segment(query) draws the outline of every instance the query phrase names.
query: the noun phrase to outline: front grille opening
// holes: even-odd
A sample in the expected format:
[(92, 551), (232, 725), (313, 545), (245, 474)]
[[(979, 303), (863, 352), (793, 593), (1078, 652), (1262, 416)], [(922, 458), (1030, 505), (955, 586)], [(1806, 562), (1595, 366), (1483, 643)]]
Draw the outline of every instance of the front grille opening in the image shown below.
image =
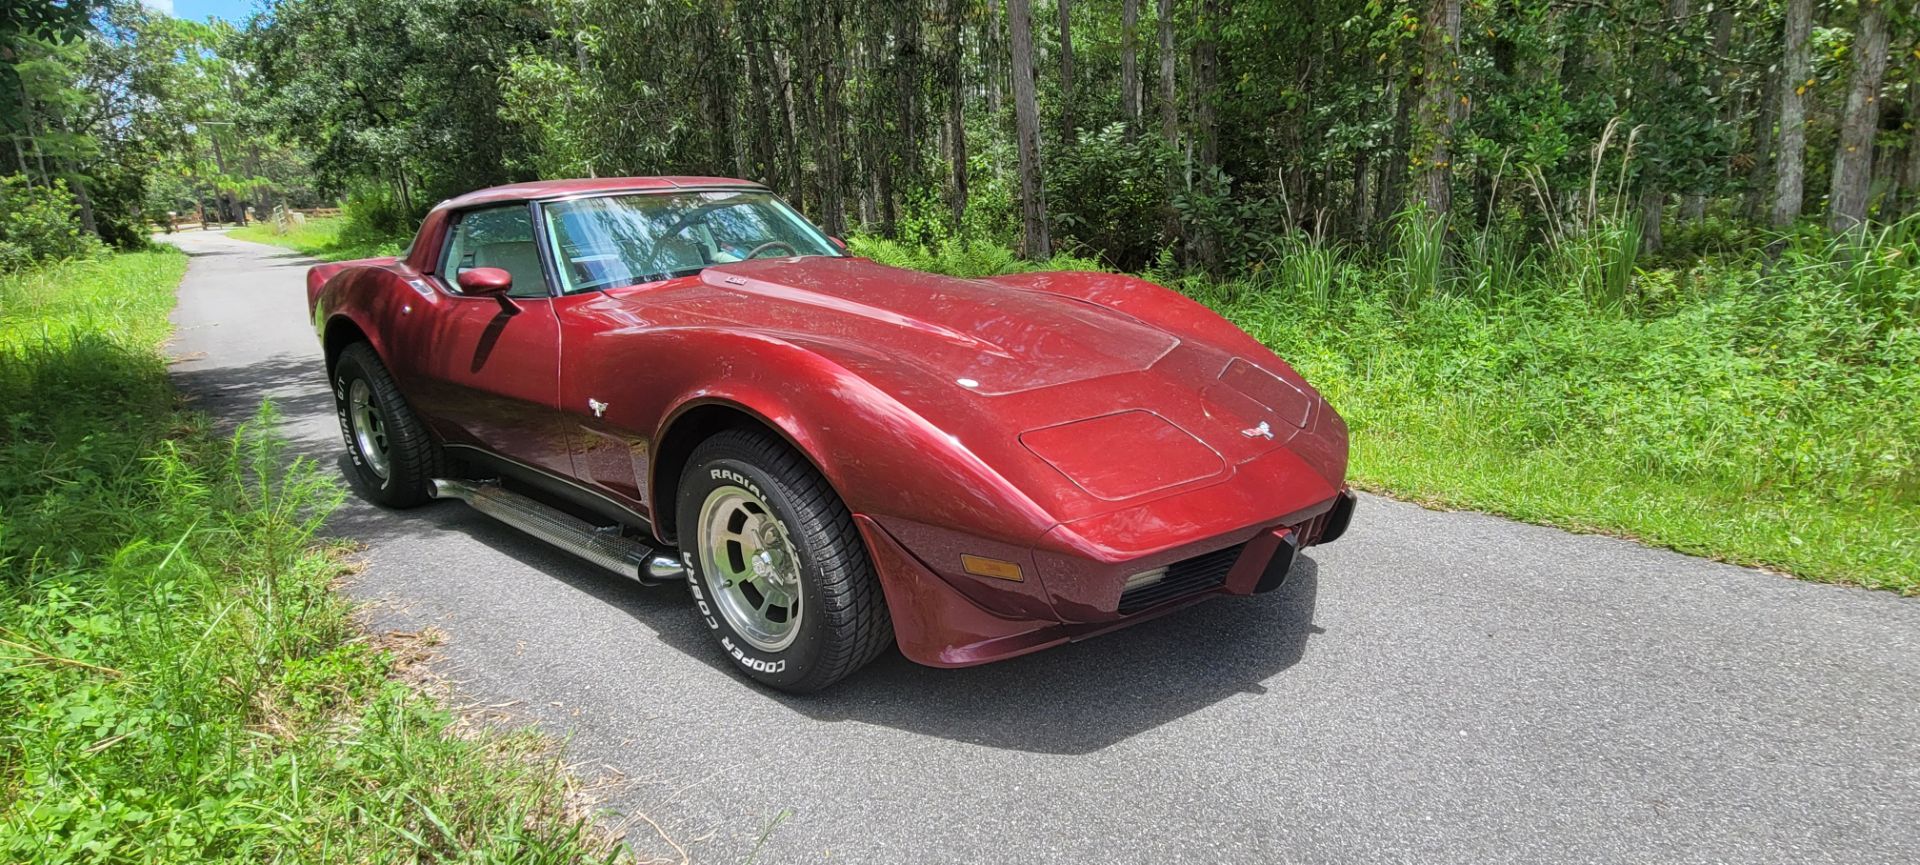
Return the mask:
[(1149, 608), (1160, 603), (1222, 586), (1234, 564), (1243, 550), (1244, 545), (1237, 545), (1226, 549), (1198, 556), (1169, 565), (1166, 576), (1159, 581), (1126, 591), (1120, 596), (1118, 613), (1128, 614)]

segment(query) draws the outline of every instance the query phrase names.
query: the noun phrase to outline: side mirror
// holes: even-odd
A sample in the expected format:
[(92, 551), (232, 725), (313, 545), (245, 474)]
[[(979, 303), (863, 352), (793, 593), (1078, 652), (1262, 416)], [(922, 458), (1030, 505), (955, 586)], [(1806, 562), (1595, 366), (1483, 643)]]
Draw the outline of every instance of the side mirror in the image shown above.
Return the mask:
[(849, 252), (849, 247), (845, 241), (838, 237), (829, 235), (828, 239), (840, 252), (845, 253)]
[(491, 267), (478, 267), (461, 271), (458, 275), (456, 281), (462, 292), (468, 295), (502, 297), (512, 288), (513, 276), (507, 270)]

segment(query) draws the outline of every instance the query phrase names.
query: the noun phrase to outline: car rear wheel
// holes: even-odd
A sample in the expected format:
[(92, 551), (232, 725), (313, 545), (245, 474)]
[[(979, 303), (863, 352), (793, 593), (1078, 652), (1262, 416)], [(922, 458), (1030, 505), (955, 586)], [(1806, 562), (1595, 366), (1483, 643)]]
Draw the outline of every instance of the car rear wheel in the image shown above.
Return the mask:
[(807, 692), (827, 687), (864, 666), (893, 643), (891, 624), (877, 578), (849, 512), (818, 472), (782, 440), (764, 432), (730, 429), (698, 445), (681, 477), (676, 515), (680, 544), (697, 615), (719, 642), (728, 659), (752, 678), (783, 691)]
[(441, 449), (404, 400), (387, 369), (369, 345), (357, 342), (343, 350), (335, 365), (333, 387), (339, 420), (358, 485), (374, 502), (396, 508), (420, 505), (430, 498), (430, 481), (441, 473)]

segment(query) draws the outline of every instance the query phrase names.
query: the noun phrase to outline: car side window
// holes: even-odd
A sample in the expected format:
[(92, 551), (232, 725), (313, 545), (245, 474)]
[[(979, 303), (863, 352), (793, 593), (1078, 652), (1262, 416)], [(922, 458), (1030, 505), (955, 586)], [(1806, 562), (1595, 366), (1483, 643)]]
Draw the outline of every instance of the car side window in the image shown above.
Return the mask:
[(508, 296), (523, 298), (546, 297), (549, 292), (536, 245), (531, 217), (524, 203), (462, 213), (452, 233), (442, 274), (450, 289), (458, 291), (458, 274), (481, 266), (507, 270), (514, 278)]

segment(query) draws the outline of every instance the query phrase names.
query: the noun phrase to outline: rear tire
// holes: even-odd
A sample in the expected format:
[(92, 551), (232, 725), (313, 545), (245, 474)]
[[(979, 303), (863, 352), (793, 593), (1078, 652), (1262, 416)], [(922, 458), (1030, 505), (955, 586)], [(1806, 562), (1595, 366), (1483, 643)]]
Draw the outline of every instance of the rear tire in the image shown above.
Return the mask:
[(761, 431), (728, 429), (697, 446), (682, 474), (677, 505), (677, 531), (698, 618), (712, 633), (731, 662), (755, 680), (780, 690), (798, 693), (816, 691), (840, 681), (874, 659), (893, 643), (892, 625), (877, 576), (848, 510), (813, 466), (779, 438)]
[(442, 449), (407, 404), (382, 361), (367, 343), (356, 343), (343, 350), (334, 367), (333, 389), (342, 432), (359, 486), (375, 503), (394, 508), (413, 507), (431, 499), (431, 479), (444, 475)]

